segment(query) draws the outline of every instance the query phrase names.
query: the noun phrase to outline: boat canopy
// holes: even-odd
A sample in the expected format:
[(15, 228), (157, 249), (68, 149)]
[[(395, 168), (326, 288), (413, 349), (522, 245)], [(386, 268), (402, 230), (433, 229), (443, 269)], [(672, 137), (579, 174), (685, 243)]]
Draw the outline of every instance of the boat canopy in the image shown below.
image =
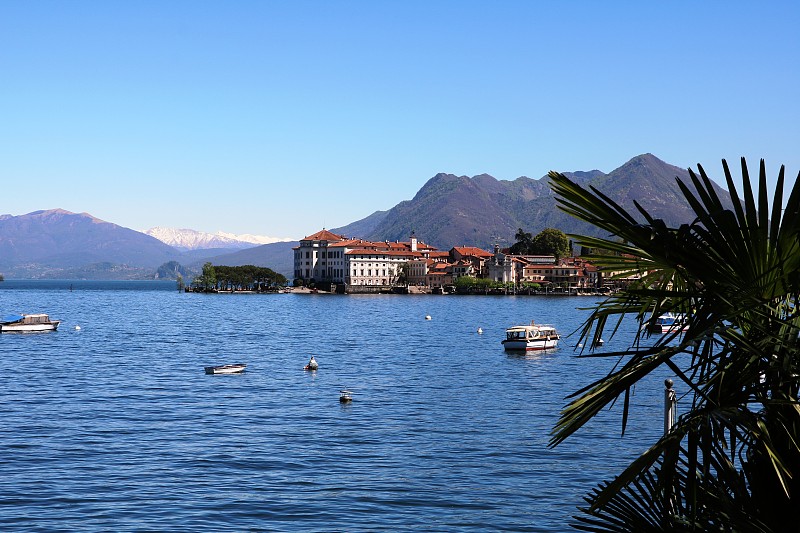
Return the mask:
[(20, 321), (24, 319), (23, 315), (14, 314), (10, 314), (5, 316), (0, 319), (0, 323), (11, 323)]

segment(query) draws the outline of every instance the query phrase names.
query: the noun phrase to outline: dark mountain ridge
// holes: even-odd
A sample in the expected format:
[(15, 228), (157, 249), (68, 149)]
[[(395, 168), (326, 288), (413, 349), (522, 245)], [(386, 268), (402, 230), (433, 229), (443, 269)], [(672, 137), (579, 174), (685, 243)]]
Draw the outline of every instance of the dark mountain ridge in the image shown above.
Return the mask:
[[(359, 235), (351, 232), (362, 220), (332, 231), (374, 240), (406, 240), (412, 231), (423, 241), (445, 250), (457, 245), (470, 245), (489, 249), (495, 244), (510, 245), (518, 227), (535, 234), (548, 227), (558, 228), (567, 233), (594, 235), (600, 234), (596, 228), (576, 220), (559, 210), (549, 186), (549, 178), (532, 179), (524, 176), (512, 181), (498, 180), (486, 174), (471, 177), (440, 173), (431, 178), (411, 200), (402, 202), (380, 216), (372, 215), (373, 230)], [(565, 172), (567, 176), (586, 187), (593, 186), (627, 209), (634, 211), (633, 201), (637, 201), (655, 217), (663, 219), (669, 226), (691, 221), (691, 212), (676, 182), (676, 176), (691, 187), (688, 171), (666, 163), (651, 154), (644, 154), (634, 158), (608, 174), (595, 170), (584, 172)], [(731, 205), (727, 192), (717, 186), (717, 191), (726, 207)]]

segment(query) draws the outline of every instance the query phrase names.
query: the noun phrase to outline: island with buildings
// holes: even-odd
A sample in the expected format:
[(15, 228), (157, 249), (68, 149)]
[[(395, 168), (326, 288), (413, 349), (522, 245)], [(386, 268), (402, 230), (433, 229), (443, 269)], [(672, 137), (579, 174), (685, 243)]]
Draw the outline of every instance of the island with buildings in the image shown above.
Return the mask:
[(513, 254), (494, 246), (494, 253), (472, 246), (454, 246), (447, 252), (421, 242), (413, 233), (407, 242), (391, 241), (378, 242), (346, 237), (323, 229), (302, 239), (294, 249), (294, 285), (330, 292), (349, 293), (428, 292), (438, 293), (455, 292), (457, 288), (470, 288), (465, 280), (490, 282), (474, 285), (487, 293), (490, 287), (495, 291), (557, 292), (566, 294), (603, 292), (616, 289), (626, 281), (603, 276), (601, 270), (580, 257), (573, 256), (560, 258), (554, 255), (525, 255)]

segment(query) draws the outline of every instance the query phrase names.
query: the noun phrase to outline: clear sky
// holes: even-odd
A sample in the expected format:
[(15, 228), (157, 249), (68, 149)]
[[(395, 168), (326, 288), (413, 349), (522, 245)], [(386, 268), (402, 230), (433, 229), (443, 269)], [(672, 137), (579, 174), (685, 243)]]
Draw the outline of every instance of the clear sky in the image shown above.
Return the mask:
[(647, 151), (680, 168), (700, 165), (720, 177), (722, 157), (738, 168), (739, 157), (746, 156), (754, 173), (762, 156), (772, 177), (783, 163), (793, 183), (800, 167), (800, 2), (672, 1), (668, 2), (422, 1), (88, 1), (2, 0), (0, 14), (0, 213), (18, 214), (59, 207), (137, 229), (161, 226), (298, 238), (320, 229), (341, 226), (409, 199), (437, 172), (472, 175), (487, 173), (499, 179), (538, 178), (550, 171), (610, 170)]

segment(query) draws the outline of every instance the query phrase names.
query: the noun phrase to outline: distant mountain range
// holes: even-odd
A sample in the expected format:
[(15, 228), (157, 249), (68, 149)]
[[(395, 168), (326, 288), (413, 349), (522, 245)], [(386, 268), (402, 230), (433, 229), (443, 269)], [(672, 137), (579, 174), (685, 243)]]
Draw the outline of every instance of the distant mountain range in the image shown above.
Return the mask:
[(189, 229), (180, 229), (160, 227), (155, 227), (142, 232), (182, 251), (210, 249), (243, 249), (269, 243), (290, 241), (292, 239), (285, 239), (248, 234), (238, 235), (230, 233), (218, 232), (213, 234)]
[(177, 250), (148, 235), (98, 219), (86, 213), (76, 214), (61, 209), (45, 210), (18, 216), (0, 215), (0, 270), (6, 278), (79, 277), (81, 269), (85, 269), (94, 277), (108, 277), (97, 270), (107, 272), (109, 277), (119, 278), (138, 277), (179, 255)]
[[(0, 271), (6, 278), (123, 279), (152, 279), (159, 272), (174, 272), (179, 269), (172, 263), (165, 269), (164, 263), (175, 262), (197, 273), (205, 261), (232, 266), (250, 264), (268, 267), (290, 278), (294, 275), (292, 249), (298, 241), (275, 242), (255, 246), (257, 237), (218, 233), (214, 235), (190, 230), (153, 229), (143, 233), (97, 219), (86, 213), (77, 214), (58, 209), (17, 216), (0, 215)], [(566, 215), (557, 208), (546, 177), (535, 179), (521, 177), (513, 181), (498, 180), (486, 174), (470, 177), (441, 173), (430, 179), (411, 200), (403, 201), (388, 211), (377, 211), (368, 217), (331, 231), (340, 234), (374, 240), (407, 240), (413, 231), (421, 241), (446, 250), (454, 246), (467, 245), (490, 249), (496, 243), (504, 246), (512, 244), (518, 227), (534, 234), (549, 226), (569, 233), (598, 235), (597, 230)], [(688, 171), (661, 161), (650, 153), (635, 157), (607, 175), (599, 170), (565, 173), (584, 186), (593, 186), (632, 212), (634, 199), (655, 217), (673, 225), (691, 221), (691, 214), (675, 181), (676, 176), (689, 184)], [(723, 203), (730, 207), (728, 195), (718, 188)], [(322, 228), (308, 228), (309, 235)]]
[[(355, 236), (377, 241), (406, 240), (413, 231), (420, 240), (437, 247), (447, 249), (453, 246), (466, 245), (489, 249), (496, 243), (505, 246), (513, 244), (516, 231), (520, 228), (535, 234), (548, 227), (558, 228), (566, 233), (600, 235), (596, 228), (573, 218), (558, 209), (546, 176), (539, 179), (521, 177), (513, 181), (498, 180), (486, 174), (471, 177), (440, 173), (429, 180), (411, 200), (401, 202), (388, 211), (378, 211), (366, 218), (331, 231), (348, 236)], [(608, 174), (595, 170), (587, 172), (564, 172), (567, 176), (584, 186), (593, 186), (630, 211), (634, 213), (633, 200), (637, 201), (654, 216), (673, 226), (690, 220), (692, 216), (676, 182), (677, 177), (690, 184), (688, 171), (665, 163), (650, 153), (636, 157)], [(732, 205), (726, 192), (717, 186), (717, 191), (728, 208)]]

